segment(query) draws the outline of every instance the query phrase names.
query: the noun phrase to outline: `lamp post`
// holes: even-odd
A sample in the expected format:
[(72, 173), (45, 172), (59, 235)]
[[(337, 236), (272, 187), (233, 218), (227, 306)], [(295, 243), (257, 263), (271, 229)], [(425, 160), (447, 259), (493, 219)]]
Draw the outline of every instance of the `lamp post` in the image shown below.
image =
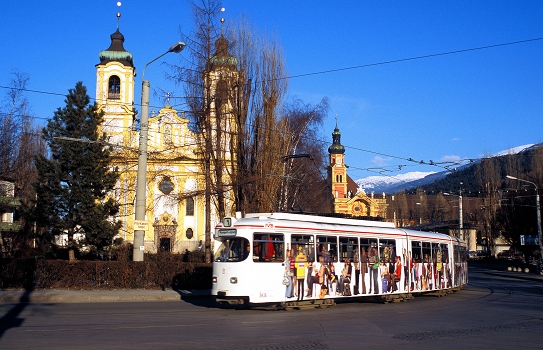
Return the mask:
[(141, 110), (139, 145), (138, 152), (138, 163), (136, 193), (136, 204), (135, 213), (134, 232), (133, 261), (143, 261), (144, 253), (144, 236), (149, 224), (145, 223), (146, 205), (146, 191), (147, 153), (148, 131), (148, 115), (149, 99), (150, 83), (144, 79), (144, 76), (147, 66), (170, 52), (179, 53), (184, 49), (185, 45), (183, 42), (178, 42), (170, 47), (167, 51), (146, 64), (142, 72)]
[(543, 238), (541, 224), (541, 218), (540, 205), (539, 194), (537, 185), (533, 182), (508, 175), (507, 174), (506, 178), (519, 181), (525, 182), (534, 185), (536, 192), (536, 196), (537, 226), (538, 234), (539, 256), (539, 260), (537, 266), (537, 273), (542, 273), (543, 255)]

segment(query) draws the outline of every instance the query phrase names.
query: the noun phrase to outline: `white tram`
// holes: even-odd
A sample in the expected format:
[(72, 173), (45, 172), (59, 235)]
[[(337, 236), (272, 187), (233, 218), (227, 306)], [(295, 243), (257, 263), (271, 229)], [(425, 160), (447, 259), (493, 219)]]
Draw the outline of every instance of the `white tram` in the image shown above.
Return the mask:
[(296, 305), (303, 301), (332, 304), (335, 299), (360, 297), (409, 298), (415, 293), (438, 292), (444, 293), (461, 287), (467, 283), (466, 244), (457, 238), (442, 234), (395, 228), (393, 224), (385, 222), (282, 213), (262, 213), (258, 214), (248, 214), (243, 218), (228, 217), (216, 226), (214, 237), (219, 245), (215, 250), (213, 265), (212, 293), (219, 302), (260, 304), (265, 303)]

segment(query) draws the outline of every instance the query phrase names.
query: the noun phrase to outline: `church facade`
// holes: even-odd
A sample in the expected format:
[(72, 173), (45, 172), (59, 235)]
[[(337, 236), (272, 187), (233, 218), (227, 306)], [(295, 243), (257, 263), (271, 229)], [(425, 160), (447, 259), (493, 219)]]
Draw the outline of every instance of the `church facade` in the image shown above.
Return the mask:
[[(168, 102), (158, 113), (152, 112), (148, 120), (146, 211), (146, 227), (144, 241), (146, 252), (168, 251), (173, 252), (182, 252), (202, 249), (205, 241), (206, 215), (205, 197), (206, 175), (202, 152), (203, 134), (193, 131), (190, 120), (170, 106)], [(99, 53), (100, 61), (96, 66), (96, 102), (100, 111), (104, 111), (104, 120), (101, 128), (112, 145), (113, 166), (119, 170), (120, 177), (114, 192), (115, 197), (120, 205), (120, 211), (117, 218), (123, 223), (119, 237), (128, 242), (133, 242), (136, 185), (138, 162), (139, 132), (136, 128), (136, 113), (134, 105), (140, 101), (134, 95), (136, 71), (132, 54), (124, 49), (124, 37), (118, 29), (111, 36), (111, 46)], [(237, 59), (230, 57), (221, 57), (222, 52), (217, 52), (212, 58), (216, 62), (229, 61), (230, 65), (210, 65), (213, 69), (207, 73), (206, 79), (209, 83), (212, 93), (217, 80), (226, 75), (231, 76), (236, 74), (234, 63), (237, 64)], [(219, 220), (213, 205), (210, 205), (210, 226), (212, 229)], [(215, 122), (213, 101), (209, 101), (211, 123)], [(217, 48), (229, 44), (223, 36), (217, 43)], [(220, 128), (231, 128), (229, 121), (222, 119)], [(232, 205), (227, 205), (229, 216)], [(229, 183), (229, 179), (222, 179), (225, 183)], [(225, 157), (232, 156), (226, 152)]]
[(361, 189), (357, 185), (347, 174), (348, 167), (345, 163), (345, 148), (341, 143), (341, 134), (337, 125), (332, 134), (333, 144), (328, 148), (330, 158), (329, 175), (331, 183), (333, 198), (333, 207), (334, 213), (343, 214), (350, 216), (367, 217), (380, 217), (386, 220), (387, 205), (384, 193), (381, 198), (372, 194), (368, 195)]

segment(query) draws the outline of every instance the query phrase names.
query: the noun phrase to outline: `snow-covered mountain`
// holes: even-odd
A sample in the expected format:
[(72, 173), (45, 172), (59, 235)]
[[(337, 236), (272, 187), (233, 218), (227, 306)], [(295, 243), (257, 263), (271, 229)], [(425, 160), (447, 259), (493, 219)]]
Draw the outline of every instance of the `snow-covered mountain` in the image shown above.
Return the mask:
[[(447, 176), (451, 172), (447, 171), (443, 171), (441, 172), (410, 172), (402, 174), (397, 174), (393, 176), (371, 176), (355, 180), (359, 187), (363, 189), (367, 193), (375, 192), (376, 193), (395, 193), (403, 189), (409, 189), (431, 183)], [(520, 153), (534, 146), (534, 144), (529, 144), (512, 148), (494, 154), (489, 157), (494, 157)], [(459, 166), (457, 170), (470, 166), (479, 162), (481, 160), (477, 160), (469, 163), (469, 164)], [(541, 144), (537, 144), (536, 146), (541, 146)]]
[(428, 176), (437, 173), (435, 172), (407, 172), (407, 173), (390, 176), (371, 176), (357, 180), (355, 180), (359, 187), (363, 188), (366, 193), (374, 192), (377, 193), (383, 193), (381, 192), (392, 193), (390, 189), (395, 187), (413, 183), (413, 182), (421, 180)]

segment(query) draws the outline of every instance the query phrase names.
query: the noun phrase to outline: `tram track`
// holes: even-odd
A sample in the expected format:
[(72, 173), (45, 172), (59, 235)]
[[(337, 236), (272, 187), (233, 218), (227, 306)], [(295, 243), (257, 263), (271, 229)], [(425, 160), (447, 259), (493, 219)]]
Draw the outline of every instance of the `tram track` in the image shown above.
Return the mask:
[(488, 290), (485, 295), (483, 295), (472, 300), (479, 300), (483, 299), (493, 301), (498, 301), (503, 299), (510, 298), (513, 294), (513, 290), (507, 288), (503, 288), (497, 289), (493, 287), (485, 286), (481, 285), (481, 283), (470, 283), (469, 287), (465, 290), (469, 292), (470, 289), (474, 289), (478, 288), (481, 290)]

